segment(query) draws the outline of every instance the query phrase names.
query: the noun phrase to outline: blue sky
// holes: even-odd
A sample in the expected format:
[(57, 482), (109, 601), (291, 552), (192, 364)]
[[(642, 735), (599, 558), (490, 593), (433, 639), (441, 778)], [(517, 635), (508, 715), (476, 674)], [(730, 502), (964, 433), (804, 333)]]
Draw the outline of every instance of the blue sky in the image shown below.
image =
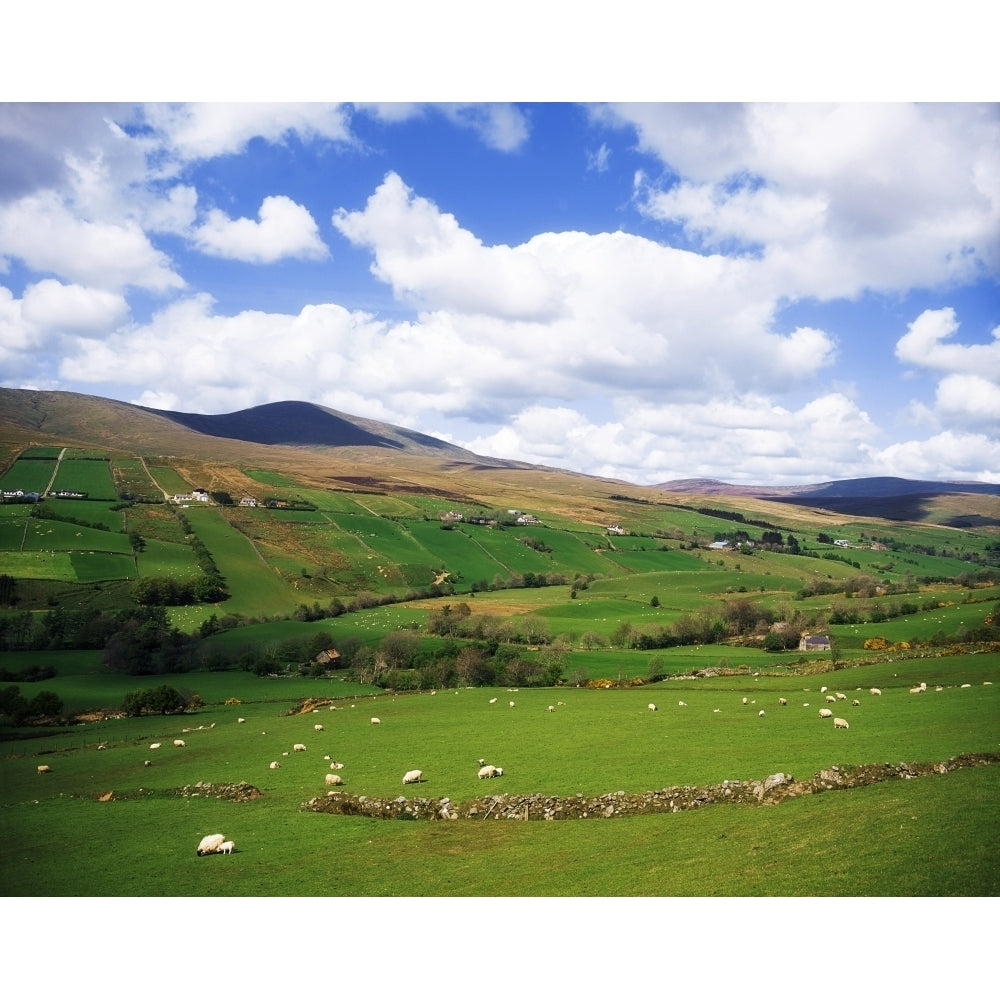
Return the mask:
[(468, 104), (0, 104), (0, 384), (13, 387), (71, 390), (173, 410), (218, 413), (296, 398), (413, 428), (483, 453), (649, 484), (689, 477), (778, 485), (871, 475), (1000, 482), (1000, 104), (736, 103)]

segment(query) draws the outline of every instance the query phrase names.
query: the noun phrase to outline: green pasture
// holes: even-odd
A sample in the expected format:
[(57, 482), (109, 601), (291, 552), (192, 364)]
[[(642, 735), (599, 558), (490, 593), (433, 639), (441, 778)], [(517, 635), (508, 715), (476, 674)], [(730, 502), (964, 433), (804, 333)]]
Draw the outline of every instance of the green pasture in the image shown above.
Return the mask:
[(26, 459), (58, 459), (64, 449), (58, 446), (33, 446), (25, 448), (20, 457)]
[(23, 543), (26, 525), (30, 509), (29, 505), (0, 505), (0, 551), (20, 551)]
[(134, 497), (155, 497), (159, 499), (162, 494), (155, 483), (149, 475), (142, 461), (136, 458), (114, 458), (111, 463), (112, 473), (118, 492)]
[(35, 551), (0, 552), (0, 571), (16, 578), (27, 580), (56, 580), (75, 581), (77, 578), (70, 553), (63, 551)]
[(148, 542), (153, 539), (169, 542), (186, 544), (184, 531), (175, 506), (167, 504), (148, 505), (144, 504), (135, 504), (123, 511), (126, 531), (136, 531)]
[(56, 468), (57, 463), (56, 459), (43, 458), (39, 459), (27, 459), (22, 456), (16, 459), (9, 468), (0, 478), (0, 489), (7, 490), (21, 490), (25, 492), (36, 492), (40, 494), (45, 491)]
[(143, 548), (135, 557), (141, 575), (147, 577), (162, 577), (176, 579), (188, 579), (198, 576), (201, 572), (191, 547), (185, 543), (164, 542), (157, 539), (147, 539)]
[(173, 467), (161, 465), (147, 465), (149, 472), (158, 489), (170, 495), (185, 494), (191, 492), (192, 486)]
[(43, 518), (30, 518), (24, 538), (24, 551), (97, 551), (123, 553), (131, 553), (131, 546), (128, 536), (116, 531), (106, 531), (66, 522)]
[(61, 460), (52, 487), (53, 491), (73, 491), (87, 494), (88, 500), (113, 500), (117, 498), (117, 492), (112, 475), (110, 466), (106, 458), (100, 460), (68, 457)]
[[(843, 669), (829, 686), (848, 695), (835, 709), (851, 722), (843, 731), (817, 716), (826, 676), (668, 681), (631, 691), (466, 689), (392, 697), (338, 687), (337, 681), (259, 679), (240, 673), (184, 675), (173, 679), (213, 702), (194, 714), (103, 721), (15, 742), (0, 763), (0, 868), (6, 895), (670, 896), (675, 895), (828, 896), (995, 895), (1000, 889), (999, 773), (995, 765), (789, 800), (776, 807), (714, 805), (690, 812), (609, 820), (404, 822), (318, 815), (300, 809), (306, 799), (325, 795), (326, 756), (343, 762), (344, 791), (357, 795), (450, 797), (455, 803), (490, 794), (600, 794), (763, 777), (779, 771), (803, 778), (832, 765), (943, 760), (964, 752), (994, 752), (1000, 745), (1000, 666), (980, 656)], [(251, 782), (264, 797), (248, 804), (174, 793), (197, 782)], [(218, 830), (237, 842), (235, 855), (195, 858), (194, 849), (202, 835)], [(332, 695), (336, 709), (285, 716), (295, 697)], [(475, 777), (480, 756), (505, 767), (503, 778), (484, 783)], [(401, 786), (401, 774), (414, 766), (423, 769), (426, 781), (414, 788)], [(134, 689), (162, 678), (114, 678)], [(89, 844), (86, 852), (66, 852), (67, 839)], [(908, 688), (923, 679), (930, 690), (913, 696)], [(53, 772), (38, 776), (40, 762)]]
[(110, 532), (122, 532), (124, 525), (124, 509), (111, 509), (118, 506), (117, 502), (47, 498), (44, 503), (43, 508), (65, 517), (105, 526)]

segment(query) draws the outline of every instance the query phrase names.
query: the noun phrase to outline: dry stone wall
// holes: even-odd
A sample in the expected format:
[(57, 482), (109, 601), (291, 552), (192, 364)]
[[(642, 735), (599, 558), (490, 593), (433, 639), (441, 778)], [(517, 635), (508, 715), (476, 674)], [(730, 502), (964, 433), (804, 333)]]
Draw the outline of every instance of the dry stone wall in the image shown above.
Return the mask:
[(964, 767), (989, 765), (1000, 761), (1000, 754), (962, 754), (940, 763), (908, 763), (850, 766), (833, 765), (804, 780), (797, 780), (790, 775), (779, 772), (762, 779), (730, 780), (711, 786), (679, 786), (641, 793), (612, 792), (597, 796), (578, 795), (566, 797), (539, 794), (513, 795), (502, 794), (479, 797), (463, 803), (453, 802), (450, 798), (398, 797), (387, 799), (331, 791), (324, 797), (316, 797), (302, 804), (302, 808), (323, 813), (406, 820), (472, 819), (547, 820), (605, 818), (683, 811), (721, 803), (776, 805), (788, 798), (834, 790), (861, 787), (884, 781), (910, 779), (929, 774), (944, 774)]

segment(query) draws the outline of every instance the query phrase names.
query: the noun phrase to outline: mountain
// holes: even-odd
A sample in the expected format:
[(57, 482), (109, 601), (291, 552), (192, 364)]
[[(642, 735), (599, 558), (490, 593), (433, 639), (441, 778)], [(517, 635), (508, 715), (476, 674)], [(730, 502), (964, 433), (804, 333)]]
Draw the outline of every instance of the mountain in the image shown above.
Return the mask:
[(955, 493), (971, 493), (1000, 495), (1000, 483), (911, 480), (895, 477), (868, 477), (789, 487), (739, 486), (711, 479), (684, 479), (659, 484), (653, 488), (669, 492), (712, 495), (747, 496), (795, 502), (811, 502), (821, 499), (884, 498), (914, 495), (930, 496)]

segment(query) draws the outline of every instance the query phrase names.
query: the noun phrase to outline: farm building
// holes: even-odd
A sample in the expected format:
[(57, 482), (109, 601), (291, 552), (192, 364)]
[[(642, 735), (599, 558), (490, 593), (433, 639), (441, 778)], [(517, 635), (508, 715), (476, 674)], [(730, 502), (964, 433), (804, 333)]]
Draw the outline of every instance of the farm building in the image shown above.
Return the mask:
[(829, 635), (803, 635), (800, 641), (799, 647), (800, 651), (815, 652), (819, 651), (828, 653), (831, 649), (831, 641)]
[(315, 657), (315, 662), (333, 667), (339, 666), (341, 658), (341, 654), (335, 649), (321, 650)]

